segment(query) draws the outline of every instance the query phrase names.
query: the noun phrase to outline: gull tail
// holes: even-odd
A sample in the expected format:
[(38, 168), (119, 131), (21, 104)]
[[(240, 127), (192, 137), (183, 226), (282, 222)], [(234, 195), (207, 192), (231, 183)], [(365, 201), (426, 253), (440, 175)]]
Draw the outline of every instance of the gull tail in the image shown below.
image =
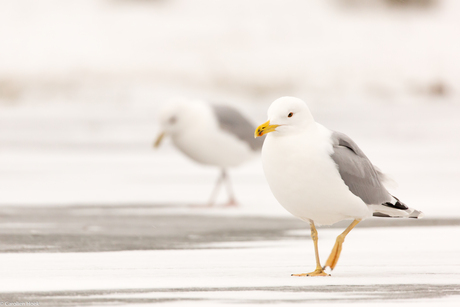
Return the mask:
[(393, 201), (380, 204), (381, 205), (372, 205), (370, 206), (373, 211), (373, 216), (377, 217), (396, 218), (414, 218), (416, 219), (423, 218), (424, 214), (420, 211), (409, 207), (402, 202), (397, 198), (393, 196)]

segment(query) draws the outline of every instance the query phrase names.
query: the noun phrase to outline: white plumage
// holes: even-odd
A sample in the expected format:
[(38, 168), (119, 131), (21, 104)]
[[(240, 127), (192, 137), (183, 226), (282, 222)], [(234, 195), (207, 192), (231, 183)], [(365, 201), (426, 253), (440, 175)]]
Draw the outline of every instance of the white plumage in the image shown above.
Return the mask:
[[(262, 158), (265, 175), (274, 196), (285, 209), (295, 216), (306, 221), (312, 220), (318, 225), (329, 225), (345, 219), (365, 218), (372, 215), (364, 202), (358, 197), (352, 194), (341, 178), (336, 165), (330, 156), (332, 152), (332, 144), (330, 140), (331, 132), (317, 123), (313, 123), (306, 130), (288, 136), (281, 134), (271, 133), (267, 136), (262, 151)], [(269, 118), (274, 118), (273, 114), (277, 109), (270, 109)]]
[[(173, 103), (165, 107), (160, 114), (160, 123), (162, 128), (171, 139), (174, 145), (191, 159), (199, 163), (204, 164), (211, 165), (223, 168), (237, 166), (245, 162), (254, 157), (254, 152), (248, 144), (240, 139), (230, 131), (222, 129), (219, 124), (218, 118), (212, 108), (212, 105), (198, 100)], [(252, 129), (250, 133), (252, 136)]]
[(219, 188), (222, 183), (226, 182), (229, 198), (228, 205), (237, 205), (232, 192), (226, 169), (238, 166), (255, 157), (257, 151), (262, 147), (262, 140), (253, 140), (252, 135), (255, 127), (251, 124), (235, 109), (228, 106), (216, 105), (197, 100), (182, 100), (171, 103), (161, 110), (159, 118), (162, 131), (154, 145), (158, 147), (164, 136), (169, 136), (176, 147), (187, 156), (198, 163), (219, 167), (221, 172), (208, 204), (213, 206)]
[[(400, 217), (419, 218), (423, 216), (421, 212), (408, 207), (387, 191), (384, 185), (385, 177), (369, 160), (357, 145), (346, 135), (332, 131), (315, 122), (307, 106), (302, 100), (292, 97), (283, 97), (273, 102), (268, 111), (268, 121), (256, 128), (255, 137), (261, 136), (268, 133), (262, 149), (262, 159), (265, 175), (271, 190), (281, 205), (293, 215), (310, 223), (312, 238), (315, 244), (316, 270), (310, 273), (294, 274), (298, 276), (325, 276), (324, 267), (334, 268), (339, 258), (345, 236), (363, 219), (371, 216), (386, 217)], [(345, 219), (354, 220), (350, 225), (337, 239), (331, 254), (323, 268), (320, 264), (317, 243), (318, 239), (315, 224), (329, 225)]]

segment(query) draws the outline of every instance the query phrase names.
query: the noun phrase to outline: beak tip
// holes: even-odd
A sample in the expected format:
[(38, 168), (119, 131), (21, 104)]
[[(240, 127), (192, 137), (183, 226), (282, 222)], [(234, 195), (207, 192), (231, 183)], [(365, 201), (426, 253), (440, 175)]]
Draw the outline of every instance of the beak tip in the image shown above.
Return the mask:
[(161, 142), (165, 135), (165, 132), (161, 132), (158, 136), (156, 140), (154, 141), (153, 146), (156, 149), (160, 146)]
[(257, 127), (254, 133), (255, 138), (260, 137), (268, 133), (275, 131), (275, 129), (280, 125), (272, 125), (270, 124), (270, 120), (267, 121), (267, 122)]

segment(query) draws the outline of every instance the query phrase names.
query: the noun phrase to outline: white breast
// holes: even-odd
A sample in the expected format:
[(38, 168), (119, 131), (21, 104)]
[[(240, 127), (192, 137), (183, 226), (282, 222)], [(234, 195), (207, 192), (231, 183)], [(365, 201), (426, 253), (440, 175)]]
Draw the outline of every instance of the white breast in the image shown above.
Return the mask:
[(341, 178), (336, 165), (330, 157), (332, 146), (330, 139), (331, 131), (318, 124), (316, 130), (292, 135), (277, 135), (273, 132), (266, 137), (262, 151), (263, 168), (270, 187), (274, 195), (281, 205), (292, 214), (304, 220), (312, 220), (317, 224), (324, 224), (328, 225), (346, 219), (363, 218), (369, 216), (370, 212), (365, 203), (358, 197), (351, 193)]
[(255, 156), (249, 145), (230, 133), (220, 129), (215, 121), (208, 120), (203, 122), (197, 121), (194, 125), (189, 127), (180, 133), (172, 136), (173, 143), (185, 154), (194, 160), (200, 163), (222, 167), (232, 167), (237, 166), (247, 161)]

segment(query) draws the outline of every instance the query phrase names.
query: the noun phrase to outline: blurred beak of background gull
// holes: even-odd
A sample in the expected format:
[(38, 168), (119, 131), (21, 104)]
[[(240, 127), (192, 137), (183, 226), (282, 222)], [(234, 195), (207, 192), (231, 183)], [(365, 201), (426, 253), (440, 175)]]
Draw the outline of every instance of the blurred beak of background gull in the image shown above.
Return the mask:
[(162, 141), (165, 136), (165, 132), (160, 132), (155, 141), (153, 145), (155, 147), (153, 148), (158, 148), (160, 145)]

